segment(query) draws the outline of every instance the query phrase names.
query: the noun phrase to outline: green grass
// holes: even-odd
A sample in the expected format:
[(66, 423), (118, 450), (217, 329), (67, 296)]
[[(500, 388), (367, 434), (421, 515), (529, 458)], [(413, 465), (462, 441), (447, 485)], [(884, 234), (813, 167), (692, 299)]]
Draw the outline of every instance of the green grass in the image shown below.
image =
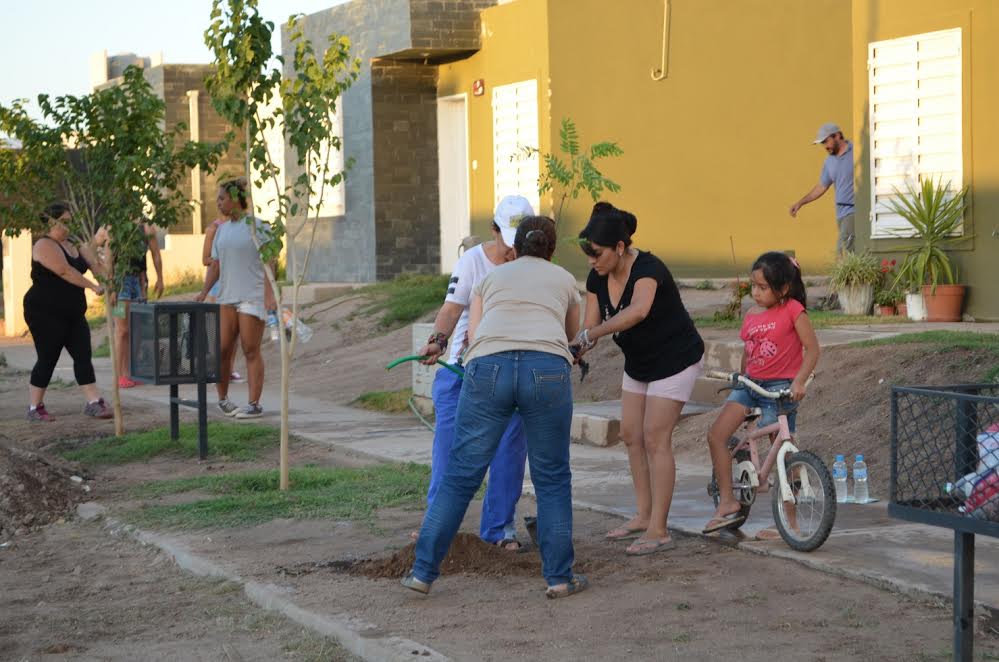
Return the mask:
[[(809, 310), (808, 314), (814, 328), (819, 329), (829, 328), (847, 325), (867, 325), (902, 324), (910, 322), (906, 318), (900, 317), (861, 316), (846, 315), (835, 311), (823, 311)], [(693, 319), (698, 328), (733, 329), (741, 328), (742, 319), (717, 319), (713, 317), (697, 317)]]
[(369, 286), (351, 294), (360, 293), (372, 299), (371, 303), (360, 310), (361, 314), (381, 314), (380, 325), (386, 329), (397, 328), (415, 321), (427, 313), (436, 309), (442, 304), (450, 279), (450, 275), (401, 275), (390, 281)]
[(352, 402), (352, 405), (364, 409), (388, 413), (401, 413), (409, 410), (408, 402), (412, 395), (412, 389), (408, 388), (395, 391), (375, 391), (365, 393)]
[(212, 497), (181, 504), (163, 505), (148, 505), (129, 514), (129, 518), (142, 525), (162, 527), (197, 528), (251, 525), (279, 518), (311, 518), (369, 520), (378, 508), (416, 504), (423, 501), (429, 481), (429, 467), (415, 464), (387, 464), (364, 468), (324, 468), (309, 466), (290, 470), (291, 489), (285, 493), (278, 490), (278, 472), (274, 470), (208, 475), (185, 479), (147, 483), (134, 491), (137, 496), (147, 497), (194, 492), (208, 492)]
[[(198, 292), (202, 289), (204, 282), (203, 274), (192, 269), (187, 269), (182, 273), (177, 281), (165, 286), (163, 294), (163, 297), (167, 297)], [(150, 290), (150, 297), (154, 293)]]
[(699, 290), (715, 290), (716, 288), (711, 280), (706, 279), (698, 282), (694, 287), (694, 289)]
[(983, 380), (987, 382), (999, 382), (999, 334), (978, 333), (965, 331), (935, 330), (929, 331), (905, 334), (886, 338), (857, 342), (852, 346), (865, 347), (892, 345), (904, 345), (917, 344), (928, 345), (930, 350), (934, 352), (945, 352), (957, 350), (983, 350), (993, 355), (993, 363), (983, 376)]
[[(108, 437), (100, 439), (85, 447), (64, 452), (63, 456), (67, 459), (91, 465), (101, 464), (112, 465), (149, 460), (160, 455), (171, 454), (183, 457), (197, 457), (198, 431), (196, 424), (183, 424), (180, 428), (180, 437), (177, 441), (171, 440), (168, 427), (127, 434), (121, 437)], [(263, 425), (210, 422), (208, 426), (209, 458), (245, 461), (258, 458), (262, 451), (277, 445), (278, 430)]]
[(101, 344), (92, 351), (92, 358), (110, 358), (110, 346), (107, 338), (104, 338)]

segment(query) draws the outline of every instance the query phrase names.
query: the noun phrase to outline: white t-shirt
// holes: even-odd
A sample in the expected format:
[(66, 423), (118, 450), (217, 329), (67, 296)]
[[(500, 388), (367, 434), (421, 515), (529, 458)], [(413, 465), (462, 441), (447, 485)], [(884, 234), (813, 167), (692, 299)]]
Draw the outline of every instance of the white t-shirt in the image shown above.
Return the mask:
[(467, 341), (467, 332), (469, 324), (469, 309), (474, 289), (486, 275), (498, 266), (491, 261), (480, 244), (464, 252), (456, 264), (451, 277), (445, 301), (458, 304), (464, 307), (450, 340), (450, 352), (449, 361), (455, 364)]

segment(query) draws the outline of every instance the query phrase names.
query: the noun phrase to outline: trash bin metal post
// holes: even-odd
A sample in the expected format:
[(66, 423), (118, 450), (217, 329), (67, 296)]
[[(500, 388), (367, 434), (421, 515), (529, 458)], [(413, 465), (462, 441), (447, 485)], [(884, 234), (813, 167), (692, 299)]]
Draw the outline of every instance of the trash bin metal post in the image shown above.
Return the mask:
[(177, 384), (170, 384), (169, 388), (170, 398), (170, 431), (171, 439), (175, 440), (179, 439), (179, 388)]
[(975, 534), (955, 530), (953, 622), (954, 620), (953, 661), (958, 662), (973, 662), (974, 629), (974, 586)]
[(208, 455), (207, 416), (207, 316), (203, 310), (197, 314), (192, 314), (190, 318), (191, 322), (190, 328), (194, 338), (195, 367), (197, 383), (199, 441), (198, 446), (200, 460), (206, 460)]

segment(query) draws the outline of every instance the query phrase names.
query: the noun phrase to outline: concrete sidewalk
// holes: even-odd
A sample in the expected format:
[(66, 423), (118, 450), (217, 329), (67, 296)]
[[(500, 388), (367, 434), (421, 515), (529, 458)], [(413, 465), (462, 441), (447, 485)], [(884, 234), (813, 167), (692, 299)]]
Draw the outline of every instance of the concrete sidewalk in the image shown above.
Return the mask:
[[(753, 542), (752, 536), (772, 523), (769, 495), (763, 495), (742, 530), (745, 536), (725, 541), (752, 552), (788, 558), (828, 573), (860, 579), (895, 590), (949, 597), (952, 591), (953, 571), (952, 562), (953, 534), (947, 530), (889, 519), (884, 502), (865, 505), (841, 504), (833, 533), (822, 548), (809, 554), (795, 553), (781, 542)], [(353, 453), (389, 460), (430, 464), (432, 433), (411, 416), (389, 416), (325, 402), (296, 393), (292, 399), (291, 420), (294, 433), (313, 442), (335, 446)], [(627, 460), (621, 445), (605, 448), (574, 444), (572, 448), (573, 489), (575, 505), (628, 517), (635, 512)], [(677, 484), (670, 517), (670, 528), (697, 536), (714, 509), (706, 492), (710, 469), (706, 452), (703, 464), (678, 466)], [(976, 600), (999, 611), (999, 540), (977, 537)], [(154, 403), (167, 408), (167, 387), (140, 387), (122, 392), (124, 407), (131, 403)], [(0, 343), (0, 348), (12, 368), (30, 369), (35, 358), (32, 345)], [(109, 359), (96, 359), (99, 384), (110, 384)], [(55, 373), (67, 381), (72, 381), (71, 363), (65, 355)], [(279, 403), (279, 393), (273, 387), (265, 390), (263, 404)], [(238, 402), (245, 398), (245, 384), (232, 385), (233, 396)], [(277, 413), (271, 408), (260, 422), (278, 425)], [(181, 387), (182, 397), (195, 398), (194, 387)], [(182, 409), (184, 419), (194, 421), (194, 410)], [(214, 392), (210, 389), (210, 410), (214, 417)], [(534, 492), (527, 477), (524, 490)]]

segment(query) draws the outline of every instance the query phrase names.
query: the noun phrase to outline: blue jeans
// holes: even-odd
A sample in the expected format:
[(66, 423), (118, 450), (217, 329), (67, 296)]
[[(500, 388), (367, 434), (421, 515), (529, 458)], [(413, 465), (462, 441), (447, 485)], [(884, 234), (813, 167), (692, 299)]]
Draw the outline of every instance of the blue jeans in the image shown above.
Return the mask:
[(470, 501), (479, 487), (515, 411), (520, 413), (526, 433), (531, 475), (538, 503), (537, 525), (543, 575), (550, 586), (571, 581), (573, 563), (571, 478), (569, 455), (572, 397), (569, 363), (561, 356), (533, 351), (512, 351), (475, 358), (467, 367), (457, 410), (456, 437), (440, 487), (425, 516), (417, 544), (413, 575), (422, 582), (431, 583), (439, 576), (439, 568), (460, 526)]
[[(488, 484), (483, 504), (480, 527), (480, 537), (490, 544), (516, 537), (515, 518), (516, 506), (522, 493), (527, 453), (527, 444), (521, 417), (515, 413), (501, 439), (495, 456), (489, 466)], [(456, 416), (463, 380), (451, 370), (437, 370), (432, 391), (436, 421), (432, 453), (431, 476), (427, 497), (428, 509), (437, 495), (448, 464), (448, 460), (455, 438)]]
[(127, 301), (141, 303), (146, 302), (146, 294), (143, 287), (141, 275), (126, 275), (123, 279), (120, 290), (117, 297), (120, 301)]
[[(781, 401), (763, 397), (742, 385), (733, 389), (728, 397), (726, 402), (735, 402), (749, 409), (758, 407), (763, 411), (757, 425), (762, 428), (777, 422), (779, 413), (784, 413), (788, 420), (789, 431), (793, 433), (796, 429), (796, 415), (799, 402)], [(772, 380), (753, 380), (766, 390), (774, 392), (790, 388), (792, 380), (784, 379), (776, 379)]]

